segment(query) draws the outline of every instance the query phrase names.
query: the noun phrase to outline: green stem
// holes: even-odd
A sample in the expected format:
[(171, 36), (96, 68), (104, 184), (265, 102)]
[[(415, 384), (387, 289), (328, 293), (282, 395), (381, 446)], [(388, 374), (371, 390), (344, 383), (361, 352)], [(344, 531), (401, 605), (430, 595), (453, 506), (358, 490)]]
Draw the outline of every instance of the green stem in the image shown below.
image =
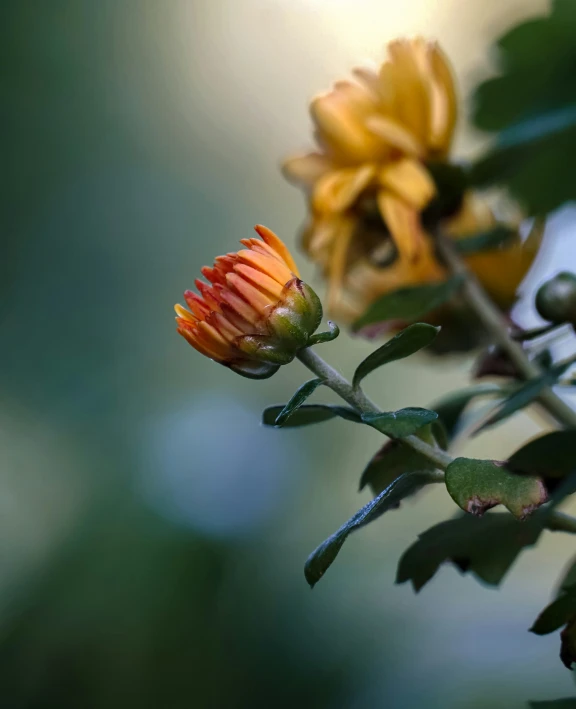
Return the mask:
[[(463, 280), (462, 290), (468, 304), (475, 312), (494, 341), (498, 345), (506, 352), (520, 374), (527, 380), (537, 377), (541, 374), (540, 370), (527, 356), (521, 344), (512, 338), (507, 325), (498, 309), (490, 299), (474, 275), (469, 270), (455, 248), (453, 243), (450, 239), (439, 236), (437, 240), (438, 249), (445, 262), (454, 275), (460, 275)], [(572, 428), (576, 426), (576, 412), (554, 393), (551, 389), (546, 388), (539, 397), (539, 402), (561, 425)]]
[[(304, 365), (320, 378), (324, 380), (326, 385), (330, 388), (362, 415), (368, 413), (372, 414), (381, 413), (380, 409), (371, 401), (359, 387), (355, 388), (336, 370), (310, 348), (300, 350), (297, 356)], [(402, 442), (421, 454), (432, 462), (439, 469), (445, 471), (453, 459), (448, 453), (430, 445), (415, 435), (411, 435), (402, 438)]]
[[(360, 388), (353, 388), (349, 381), (310, 348), (300, 350), (297, 356), (300, 361), (317, 376), (324, 380), (325, 385), (329, 387), (361, 415), (367, 413), (380, 413), (381, 411), (366, 395)], [(444, 472), (453, 459), (448, 453), (427, 443), (415, 435), (402, 437), (402, 442), (410, 447), (432, 462), (438, 470), (430, 471), (429, 476), (429, 483), (444, 482)], [(554, 509), (547, 516), (545, 525), (548, 529), (576, 534), (576, 519)]]

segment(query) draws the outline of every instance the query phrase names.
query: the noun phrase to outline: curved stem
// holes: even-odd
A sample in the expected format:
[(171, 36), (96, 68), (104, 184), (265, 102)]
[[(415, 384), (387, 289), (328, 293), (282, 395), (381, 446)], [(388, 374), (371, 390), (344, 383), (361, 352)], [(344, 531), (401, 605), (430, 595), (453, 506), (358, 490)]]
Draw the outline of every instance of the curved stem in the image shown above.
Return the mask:
[[(526, 380), (540, 376), (539, 368), (529, 360), (521, 344), (512, 338), (499, 310), (490, 299), (474, 275), (469, 270), (455, 248), (453, 243), (450, 239), (439, 236), (437, 240), (438, 249), (445, 262), (454, 275), (459, 275), (463, 277), (462, 290), (469, 306), (473, 309), (496, 344), (500, 346), (507, 354), (517, 369)], [(561, 425), (572, 428), (576, 426), (576, 412), (554, 393), (551, 389), (547, 388), (539, 395), (539, 402)]]

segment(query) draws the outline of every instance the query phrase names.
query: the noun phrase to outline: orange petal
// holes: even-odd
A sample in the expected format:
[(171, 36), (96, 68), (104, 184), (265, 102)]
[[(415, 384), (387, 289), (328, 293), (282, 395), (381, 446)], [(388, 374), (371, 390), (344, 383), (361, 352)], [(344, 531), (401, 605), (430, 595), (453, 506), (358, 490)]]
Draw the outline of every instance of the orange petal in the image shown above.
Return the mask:
[(407, 158), (387, 165), (380, 170), (379, 177), (381, 184), (394, 192), (415, 208), (421, 210), (429, 203), (436, 191), (435, 184), (426, 168), (418, 161)]
[(219, 300), (216, 295), (214, 288), (209, 286), (200, 280), (196, 278), (195, 284), (205, 302), (211, 310), (219, 310)]
[(281, 258), (295, 276), (299, 275), (298, 269), (294, 261), (290, 252), (281, 239), (270, 229), (262, 225), (256, 225), (254, 228), (266, 244), (274, 250)]
[(380, 212), (397, 246), (400, 256), (412, 261), (416, 261), (426, 239), (420, 223), (419, 212), (405, 202), (389, 192), (382, 190), (378, 194), (377, 200)]
[(313, 207), (321, 212), (342, 212), (349, 208), (368, 185), (374, 177), (376, 170), (375, 165), (366, 164), (358, 168), (345, 168), (330, 172), (319, 180), (314, 190), (313, 199)]
[(174, 309), (178, 316), (182, 319), (193, 324), (197, 322), (196, 318), (187, 310), (177, 303), (174, 307)]
[(253, 307), (256, 312), (262, 315), (268, 307), (274, 303), (274, 300), (252, 285), (238, 274), (234, 273), (227, 274), (227, 282), (232, 287)]
[(196, 330), (197, 340), (214, 352), (222, 359), (229, 359), (233, 352), (228, 342), (224, 338), (214, 327), (203, 321), (198, 323)]
[(244, 320), (250, 324), (254, 325), (260, 317), (257, 311), (252, 307), (241, 297), (238, 294), (227, 288), (221, 287), (219, 290), (219, 297)]
[(366, 122), (366, 127), (390, 146), (399, 150), (406, 154), (418, 157), (424, 155), (424, 148), (422, 143), (405, 127), (401, 123), (394, 119), (386, 116), (379, 115), (368, 118)]
[(193, 329), (193, 331), (183, 327), (178, 327), (177, 330), (188, 342), (195, 349), (204, 356), (217, 361), (221, 361), (221, 358), (217, 351), (213, 350), (202, 341), (200, 341), (197, 331)]
[(216, 328), (219, 332), (228, 342), (233, 343), (237, 337), (244, 334), (241, 330), (235, 327), (232, 322), (231, 322), (221, 314), (217, 312), (213, 312), (208, 317), (206, 321), (211, 325)]
[(184, 292), (184, 297), (188, 306), (194, 315), (199, 319), (204, 319), (207, 314), (208, 316), (210, 309), (203, 300), (195, 293), (189, 290)]
[(292, 274), (286, 265), (278, 259), (269, 257), (252, 249), (246, 249), (238, 252), (239, 259), (249, 265), (260, 270), (276, 280), (279, 284), (283, 286), (292, 278)]
[(209, 281), (214, 284), (218, 283), (225, 284), (225, 274), (222, 273), (221, 269), (217, 269), (212, 267), (205, 266), (201, 268), (202, 275)]
[(273, 279), (261, 271), (244, 264), (239, 264), (235, 266), (235, 272), (250, 282), (261, 290), (272, 299), (279, 300), (282, 294), (283, 286)]
[(254, 334), (256, 326), (241, 316), (227, 303), (222, 303), (221, 307), (221, 311), (224, 317), (240, 331), (244, 334)]
[(289, 181), (307, 186), (313, 185), (316, 181), (333, 168), (333, 163), (327, 156), (320, 153), (309, 153), (304, 155), (296, 156), (289, 158), (283, 163), (282, 170), (283, 174)]

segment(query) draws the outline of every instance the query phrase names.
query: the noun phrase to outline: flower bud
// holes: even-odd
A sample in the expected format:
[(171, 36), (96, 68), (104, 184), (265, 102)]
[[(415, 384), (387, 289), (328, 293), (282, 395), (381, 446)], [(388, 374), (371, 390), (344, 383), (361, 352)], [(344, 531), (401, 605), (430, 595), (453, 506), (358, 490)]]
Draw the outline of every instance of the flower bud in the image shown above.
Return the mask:
[(540, 287), (537, 293), (535, 301), (536, 308), (541, 317), (548, 321), (556, 324), (569, 323), (576, 324), (576, 276), (568, 272), (563, 272), (558, 274)]
[(322, 305), (313, 290), (299, 279), (297, 268), (286, 246), (271, 230), (257, 225), (256, 230), (263, 240), (247, 239), (241, 241), (245, 249), (217, 257), (213, 267), (203, 267), (202, 272), (211, 285), (199, 280), (195, 282), (200, 295), (187, 290), (184, 296), (190, 311), (176, 304), (178, 331), (196, 350), (242, 375), (252, 378), (266, 378), (275, 373), (280, 365), (290, 363), (300, 348), (305, 347), (322, 319)]

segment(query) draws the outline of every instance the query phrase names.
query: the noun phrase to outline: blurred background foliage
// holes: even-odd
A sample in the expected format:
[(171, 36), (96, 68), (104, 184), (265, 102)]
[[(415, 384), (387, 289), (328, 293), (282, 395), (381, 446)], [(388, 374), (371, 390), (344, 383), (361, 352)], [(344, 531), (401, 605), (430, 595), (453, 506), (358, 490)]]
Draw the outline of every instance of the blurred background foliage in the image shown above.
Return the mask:
[[(244, 707), (476, 707), (522, 707), (526, 700), (571, 695), (572, 679), (556, 660), (557, 639), (523, 633), (549, 598), (552, 582), (573, 553), (571, 539), (546, 535), (538, 550), (523, 555), (498, 597), (448, 568), (419, 596), (393, 584), (396, 560), (421, 530), (453, 514), (455, 506), (440, 489), (407, 503), (408, 514), (390, 514), (352, 539), (321, 586), (310, 594), (301, 570), (309, 551), (369, 498), (353, 493), (362, 469), (379, 446), (379, 434), (336, 421), (308, 430), (268, 431), (258, 425), (262, 407), (285, 400), (306, 375), (297, 363), (270, 381), (250, 383), (196, 355), (174, 331), (172, 307), (203, 264), (233, 247), (258, 221), (270, 225), (291, 244), (304, 212), (300, 196), (283, 182), (276, 165), (283, 154), (308, 140), (307, 99), (365, 56), (380, 57), (385, 42), (397, 34), (437, 35), (454, 62), (464, 91), (490, 74), (488, 43), (514, 20), (547, 5), (533, 0), (411, 1), (360, 0), (52, 0), (48, 2), (5, 0), (0, 4), (0, 93), (2, 108), (2, 258), (0, 262), (0, 705), (9, 709)], [(370, 383), (375, 397), (390, 407), (424, 405), (467, 379), (468, 362), (460, 358), (422, 359), (398, 362)], [(552, 218), (547, 245), (525, 288), (530, 290), (574, 256), (572, 209)], [(540, 426), (523, 413), (489, 436), (491, 456), (504, 457)], [(347, 371), (373, 347), (360, 339), (341, 337), (331, 350), (333, 361)], [(469, 156), (487, 139), (464, 129), (458, 148)], [(469, 455), (485, 455), (487, 437), (467, 445)], [(527, 326), (537, 322), (534, 312), (520, 308), (517, 315)], [(315, 282), (310, 265), (302, 270)]]

